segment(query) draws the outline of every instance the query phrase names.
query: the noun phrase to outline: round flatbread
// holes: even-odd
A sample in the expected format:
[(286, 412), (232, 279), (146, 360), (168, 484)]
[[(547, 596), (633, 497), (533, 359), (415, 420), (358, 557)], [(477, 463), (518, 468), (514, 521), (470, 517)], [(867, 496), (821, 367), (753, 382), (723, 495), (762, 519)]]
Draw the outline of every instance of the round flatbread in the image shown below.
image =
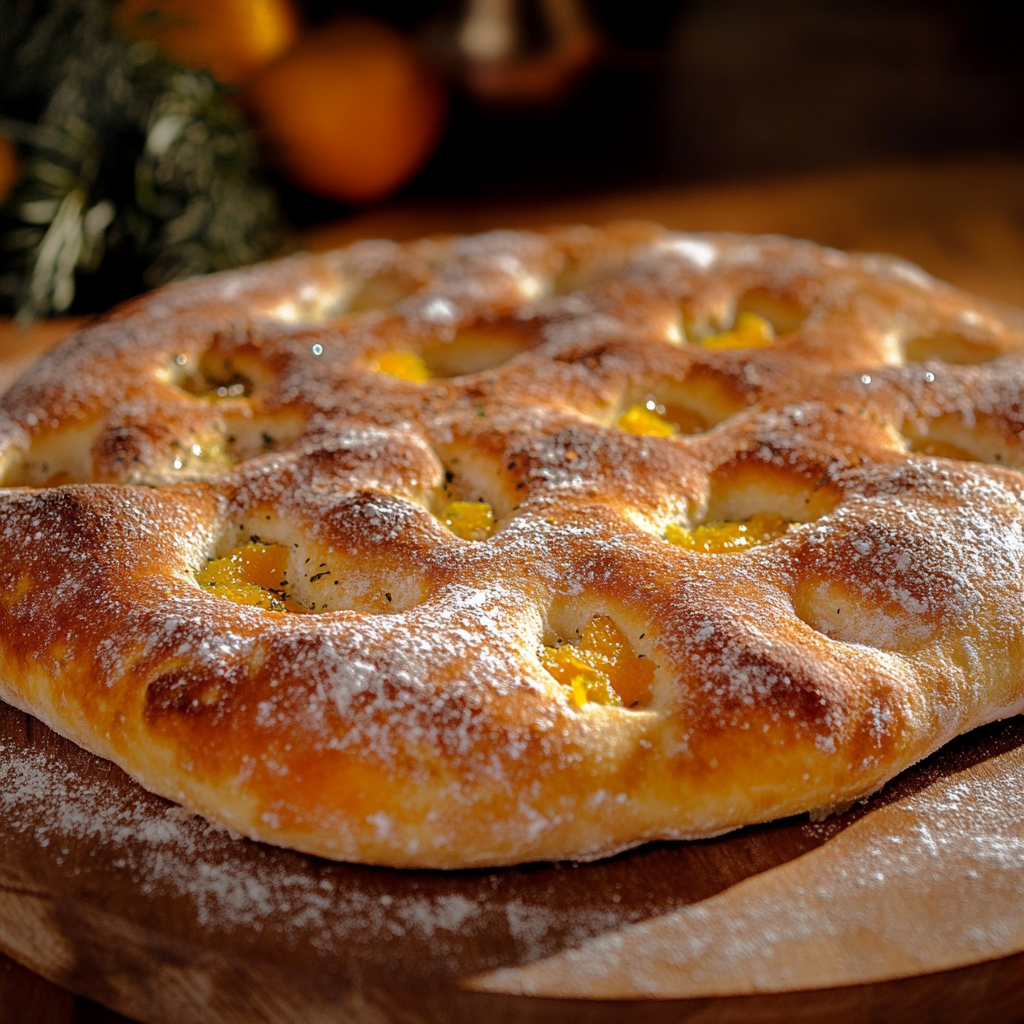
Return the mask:
[(602, 856), (651, 839), (700, 837), (803, 811), (824, 812), (865, 796), (960, 732), (1024, 709), (1024, 329), (1015, 314), (993, 309), (891, 257), (849, 255), (781, 238), (679, 234), (631, 224), (348, 247), (179, 284), (126, 304), (68, 339), (0, 398), (0, 696), (87, 748), (118, 763), (144, 786), (253, 838), (334, 858), (400, 866), (454, 867)]

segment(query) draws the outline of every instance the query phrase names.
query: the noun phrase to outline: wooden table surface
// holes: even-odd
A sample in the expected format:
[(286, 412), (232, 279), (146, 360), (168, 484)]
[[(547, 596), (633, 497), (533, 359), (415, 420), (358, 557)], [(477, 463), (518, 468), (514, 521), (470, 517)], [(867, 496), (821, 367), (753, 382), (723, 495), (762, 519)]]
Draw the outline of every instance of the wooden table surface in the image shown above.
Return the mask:
[[(942, 278), (991, 298), (1024, 306), (1024, 160), (990, 159), (925, 166), (899, 166), (753, 184), (590, 198), (533, 206), (449, 207), (402, 205), (381, 208), (308, 234), (309, 248), (325, 248), (365, 237), (410, 238), (429, 233), (475, 231), (498, 227), (538, 226), (552, 222), (600, 222), (624, 217), (657, 220), (672, 228), (786, 233), (843, 248), (896, 252)], [(50, 983), (0, 954), (0, 1024), (77, 1024), (122, 1021), (127, 1019)], [(1017, 955), (974, 970), (948, 972), (919, 980), (922, 1004), (939, 991), (976, 991), (979, 1001), (991, 1003), (999, 1020), (1024, 1020), (1024, 959)], [(4, 386), (76, 324), (60, 320), (21, 332), (11, 323), (0, 323), (0, 387)], [(799, 993), (778, 1004), (781, 1015), (806, 1020), (886, 1020), (887, 988), (882, 984), (871, 997), (840, 996), (828, 1007), (819, 999), (802, 1014)], [(740, 1003), (729, 1019), (744, 1020)], [(581, 1019), (574, 1012), (564, 1019)]]

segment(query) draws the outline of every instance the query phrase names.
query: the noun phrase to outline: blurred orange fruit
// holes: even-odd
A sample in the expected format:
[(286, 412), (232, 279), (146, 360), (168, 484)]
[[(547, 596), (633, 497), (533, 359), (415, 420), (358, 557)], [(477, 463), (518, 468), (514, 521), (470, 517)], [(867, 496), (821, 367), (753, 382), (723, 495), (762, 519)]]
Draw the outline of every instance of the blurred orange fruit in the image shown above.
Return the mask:
[(12, 189), (20, 174), (20, 163), (17, 149), (11, 141), (4, 137), (0, 136), (0, 202), (4, 201)]
[(348, 202), (365, 202), (380, 198), (404, 183), (428, 157), (438, 139), (444, 116), (444, 94), (438, 81), (423, 64), (409, 41), (392, 27), (369, 19), (343, 18), (311, 30), (287, 53), (261, 70), (250, 82), (246, 94), (247, 103), (272, 152), (292, 180), (313, 193)]
[(135, 38), (152, 42), (172, 58), (188, 66), (207, 70), (221, 82), (232, 84), (243, 82), (254, 72), (289, 48), (295, 41), (299, 32), (299, 18), (290, 0), (121, 0), (114, 11), (114, 23), (122, 31)]

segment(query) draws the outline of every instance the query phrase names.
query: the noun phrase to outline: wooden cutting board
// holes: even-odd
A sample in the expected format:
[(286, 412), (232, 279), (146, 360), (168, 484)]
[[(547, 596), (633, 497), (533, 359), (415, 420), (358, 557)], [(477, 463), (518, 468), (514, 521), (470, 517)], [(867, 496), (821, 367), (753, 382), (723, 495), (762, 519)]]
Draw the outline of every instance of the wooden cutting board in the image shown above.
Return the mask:
[(179, 1024), (501, 1022), (621, 1021), (627, 1011), (632, 1022), (825, 1020), (836, 1021), (1018, 1021), (1024, 987), (1024, 954), (984, 963), (1024, 948), (1024, 719), (1008, 720), (958, 740), (857, 808), (815, 824), (804, 816), (702, 842), (652, 844), (593, 865), (553, 864), (457, 872), (405, 871), (332, 863), (241, 839), (141, 790), (116, 767), (77, 748), (22, 712), (0, 705), (0, 949), (58, 983), (141, 1021)]

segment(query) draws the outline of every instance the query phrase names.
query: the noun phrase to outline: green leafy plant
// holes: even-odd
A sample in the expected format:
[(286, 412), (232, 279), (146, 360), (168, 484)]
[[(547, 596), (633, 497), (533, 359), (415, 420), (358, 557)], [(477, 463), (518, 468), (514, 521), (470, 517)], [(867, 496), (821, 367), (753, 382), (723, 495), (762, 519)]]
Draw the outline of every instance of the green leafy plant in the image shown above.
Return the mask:
[(0, 304), (24, 319), (71, 311), (96, 311), (139, 291), (190, 276), (258, 261), (281, 249), (285, 234), (272, 191), (260, 180), (257, 154), (244, 119), (209, 75), (174, 65), (149, 44), (122, 38), (111, 28), (109, 4), (101, 0), (21, 0), (0, 33), (0, 133), (17, 141), (24, 161), (21, 178), (0, 209)]

